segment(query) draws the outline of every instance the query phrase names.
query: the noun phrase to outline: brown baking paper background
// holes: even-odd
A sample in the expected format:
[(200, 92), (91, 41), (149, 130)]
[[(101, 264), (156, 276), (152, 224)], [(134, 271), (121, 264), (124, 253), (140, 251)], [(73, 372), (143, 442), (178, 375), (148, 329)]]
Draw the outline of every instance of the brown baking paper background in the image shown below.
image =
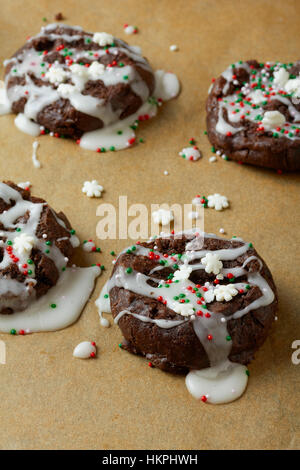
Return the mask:
[[(118, 326), (102, 329), (94, 302), (111, 270), (111, 250), (119, 251), (129, 245), (130, 241), (97, 240), (102, 254), (91, 254), (78, 250), (77, 260), (83, 265), (99, 262), (108, 268), (97, 282), (95, 291), (77, 323), (62, 331), (21, 336), (0, 335), (7, 347), (7, 364), (0, 366), (0, 448), (87, 449), (292, 449), (299, 448), (299, 366), (291, 364), (292, 342), (299, 338), (299, 176), (239, 165), (219, 159), (216, 163), (209, 163), (211, 147), (205, 135), (205, 102), (211, 78), (217, 76), (231, 63), (241, 59), (276, 60), (287, 62), (299, 59), (300, 2), (296, 0), (219, 0), (162, 0), (66, 1), (0, 0), (0, 39), (1, 61), (11, 56), (24, 42), (28, 35), (36, 34), (41, 26), (54, 21), (54, 15), (61, 11), (70, 25), (80, 25), (89, 31), (106, 31), (140, 46), (155, 69), (161, 68), (175, 72), (181, 80), (182, 90), (179, 98), (163, 105), (156, 118), (141, 126), (137, 134), (146, 141), (128, 150), (103, 154), (83, 150), (71, 141), (41, 136), (38, 154), (42, 169), (33, 168), (31, 157), (33, 138), (14, 128), (13, 115), (0, 117), (0, 157), (1, 179), (32, 182), (32, 194), (45, 198), (55, 209), (66, 212), (81, 239), (96, 238), (97, 205), (105, 202), (117, 205), (119, 195), (128, 195), (128, 205), (135, 203), (189, 203), (196, 194), (222, 193), (230, 199), (230, 209), (219, 213), (211, 209), (205, 210), (205, 230), (217, 233), (223, 226), (228, 236), (238, 235), (253, 243), (270, 267), (277, 285), (280, 303), (278, 317), (266, 342), (249, 368), (251, 374), (247, 390), (242, 398), (230, 404), (215, 406), (196, 401), (186, 390), (184, 379), (148, 367), (145, 359), (133, 356), (118, 348), (121, 336)], [(83, 340), (97, 341), (98, 354), (95, 360), (82, 361), (72, 357), (73, 348)], [(203, 159), (193, 163), (184, 160), (177, 155), (193, 135), (204, 155)], [(105, 188), (102, 199), (89, 199), (81, 191), (83, 181), (96, 178)], [(139, 27), (138, 35), (127, 36), (122, 29), (125, 22)], [(177, 44), (180, 50), (174, 53), (169, 50), (170, 44)]]

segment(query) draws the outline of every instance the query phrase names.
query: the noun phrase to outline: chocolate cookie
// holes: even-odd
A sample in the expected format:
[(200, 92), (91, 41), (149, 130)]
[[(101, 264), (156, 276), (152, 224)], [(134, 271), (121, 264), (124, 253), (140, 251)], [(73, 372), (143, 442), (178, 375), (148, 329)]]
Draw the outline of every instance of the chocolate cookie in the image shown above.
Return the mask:
[[(148, 111), (142, 108), (143, 104), (153, 109), (157, 104), (148, 102), (154, 90), (155, 80), (153, 72), (146, 59), (142, 57), (138, 48), (130, 46), (123, 41), (103, 32), (94, 34), (84, 31), (80, 28), (57, 24), (51, 24), (42, 28), (40, 33), (30, 38), (22, 48), (18, 50), (10, 60), (5, 61), (5, 81), (8, 99), (13, 113), (21, 113), (22, 117), (15, 122), (23, 131), (35, 134), (52, 132), (56, 137), (71, 137), (79, 142), (84, 133), (105, 128), (115, 123), (120, 123), (130, 116), (134, 116), (133, 121), (139, 117), (135, 114), (140, 110), (143, 119), (149, 117)], [(32, 130), (32, 122), (39, 124)], [(117, 135), (118, 129), (114, 129), (114, 134)], [(87, 143), (84, 148), (89, 148)]]
[(234, 160), (241, 162), (280, 170), (293, 171), (300, 170), (300, 62), (286, 64), (269, 62), (259, 63), (253, 60), (233, 64), (218, 78), (212, 84), (207, 101), (207, 132), (210, 141), (215, 148)]
[(177, 373), (184, 373), (191, 369), (202, 369), (228, 363), (228, 358), (232, 363), (248, 364), (253, 358), (255, 352), (264, 342), (272, 324), (277, 307), (277, 298), (276, 289), (269, 269), (251, 244), (237, 238), (226, 240), (211, 234), (203, 234), (188, 232), (182, 235), (177, 235), (160, 238), (150, 242), (137, 244), (124, 251), (117, 259), (112, 275), (97, 301), (100, 312), (109, 310), (105, 302), (110, 301), (111, 312), (125, 339), (121, 347), (132, 353), (144, 356), (155, 366), (166, 371)]
[(42, 199), (31, 196), (29, 190), (25, 190), (11, 182), (0, 183), (0, 314), (8, 314), (24, 310), (34, 300), (46, 294), (49, 289), (56, 284), (61, 274), (65, 269), (73, 253), (73, 247), (78, 245), (78, 240), (63, 212), (57, 213)]

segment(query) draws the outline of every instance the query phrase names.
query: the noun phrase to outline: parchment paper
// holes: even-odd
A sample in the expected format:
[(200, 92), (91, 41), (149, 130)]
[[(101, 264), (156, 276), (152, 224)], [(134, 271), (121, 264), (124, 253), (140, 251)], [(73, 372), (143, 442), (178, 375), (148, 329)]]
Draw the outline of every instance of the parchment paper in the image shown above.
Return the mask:
[[(0, 157), (1, 179), (32, 182), (32, 194), (45, 198), (55, 209), (66, 213), (82, 240), (96, 237), (96, 207), (103, 202), (117, 204), (119, 195), (128, 195), (128, 203), (189, 203), (197, 193), (208, 195), (218, 192), (227, 196), (231, 204), (230, 209), (219, 213), (213, 210), (205, 211), (205, 230), (216, 233), (223, 226), (228, 236), (239, 235), (252, 242), (268, 264), (277, 284), (280, 302), (278, 318), (268, 339), (250, 366), (251, 375), (246, 393), (239, 401), (223, 406), (206, 405), (193, 399), (186, 390), (184, 379), (148, 367), (145, 360), (128, 354), (117, 347), (122, 337), (116, 325), (107, 330), (100, 327), (94, 301), (110, 272), (112, 257), (108, 252), (122, 250), (130, 241), (96, 241), (103, 254), (78, 253), (77, 258), (83, 266), (100, 261), (107, 269), (98, 281), (93, 296), (76, 324), (63, 331), (15, 337), (1, 334), (7, 348), (7, 364), (0, 366), (0, 448), (109, 449), (292, 449), (299, 448), (299, 367), (291, 362), (291, 343), (299, 337), (299, 174), (278, 175), (274, 172), (224, 161), (209, 163), (211, 150), (205, 134), (205, 102), (211, 78), (218, 75), (231, 63), (240, 59), (277, 60), (287, 62), (299, 59), (299, 31), (300, 3), (296, 0), (189, 0), (71, 1), (1, 1), (0, 38), (1, 62), (21, 46), (28, 35), (37, 34), (45, 16), (50, 23), (60, 10), (70, 25), (80, 25), (90, 31), (106, 31), (140, 46), (154, 67), (174, 71), (183, 83), (180, 97), (164, 106), (156, 118), (142, 126), (138, 135), (146, 141), (126, 151), (102, 154), (82, 150), (72, 142), (47, 136), (38, 138), (40, 145), (38, 153), (43, 168), (34, 169), (31, 159), (33, 138), (15, 129), (12, 115), (0, 117)], [(82, 340), (95, 340), (98, 346), (98, 356), (95, 360), (81, 361), (72, 357), (73, 348)], [(204, 154), (203, 159), (193, 163), (182, 160), (177, 154), (193, 135)], [(81, 193), (82, 182), (95, 178), (106, 188), (102, 199), (89, 199)], [(127, 36), (122, 29), (125, 22), (139, 27), (138, 35)], [(170, 44), (177, 44), (180, 50), (174, 53), (169, 50)]]

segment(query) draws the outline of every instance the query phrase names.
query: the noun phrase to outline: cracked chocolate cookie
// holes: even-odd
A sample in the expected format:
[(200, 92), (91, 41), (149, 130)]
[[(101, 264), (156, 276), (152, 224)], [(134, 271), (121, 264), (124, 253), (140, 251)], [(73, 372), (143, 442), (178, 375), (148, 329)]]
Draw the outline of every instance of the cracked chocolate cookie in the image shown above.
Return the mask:
[(207, 131), (209, 140), (214, 147), (231, 159), (236, 161), (279, 170), (296, 171), (300, 169), (300, 62), (285, 64), (278, 62), (258, 63), (255, 59), (244, 62), (240, 61), (231, 65), (225, 72), (212, 83), (206, 105), (207, 115)]
[(62, 212), (57, 213), (42, 199), (31, 196), (30, 191), (23, 189), (11, 182), (0, 183), (0, 314), (10, 314), (24, 310), (35, 300), (45, 295), (51, 287), (55, 286), (72, 256), (74, 247), (78, 245), (78, 240), (66, 217)]
[(144, 356), (155, 366), (166, 371), (177, 373), (216, 367), (220, 370), (225, 369), (232, 363), (247, 364), (253, 359), (254, 354), (266, 339), (273, 321), (277, 307), (277, 297), (275, 285), (268, 267), (251, 244), (238, 238), (222, 239), (214, 235), (188, 232), (184, 234), (162, 237), (146, 243), (139, 243), (132, 246), (119, 255), (110, 278), (96, 302), (100, 312), (111, 311), (115, 321), (120, 328), (124, 337), (122, 348), (132, 353)]
[[(69, 137), (74, 139), (84, 148), (100, 151), (115, 150), (131, 146), (135, 140), (134, 132), (139, 122), (148, 119), (157, 113), (158, 98), (167, 99), (178, 93), (179, 85), (176, 77), (172, 74), (164, 74), (161, 70), (155, 75), (147, 60), (142, 56), (139, 48), (132, 46), (104, 32), (89, 33), (81, 28), (58, 24), (51, 24), (42, 28), (40, 33), (28, 39), (25, 45), (15, 53), (11, 59), (5, 61), (6, 110), (18, 114), (15, 122), (18, 128), (33, 135), (48, 133), (57, 137)], [(156, 88), (157, 99), (152, 96)]]

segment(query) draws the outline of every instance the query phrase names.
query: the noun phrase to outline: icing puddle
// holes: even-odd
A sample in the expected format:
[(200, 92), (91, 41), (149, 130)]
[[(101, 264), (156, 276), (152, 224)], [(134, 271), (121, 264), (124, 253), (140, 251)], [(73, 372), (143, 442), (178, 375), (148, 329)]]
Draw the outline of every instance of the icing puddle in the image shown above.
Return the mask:
[(223, 404), (231, 402), (239, 398), (244, 393), (248, 381), (247, 368), (243, 365), (226, 361), (226, 363), (221, 365), (216, 366), (205, 369), (190, 371), (185, 380), (186, 386), (191, 395), (197, 399), (201, 399), (206, 402), (214, 404)]
[[(72, 324), (76, 321), (89, 298), (94, 287), (95, 280), (100, 274), (100, 268), (96, 267), (83, 268), (79, 267), (71, 268), (67, 268), (61, 275), (56, 285), (49, 290), (45, 295), (33, 303), (23, 311), (9, 315), (0, 315), (0, 332), (9, 333), (11, 329), (22, 330), (29, 332), (53, 331), (62, 329)], [(57, 305), (53, 309), (51, 305)]]

